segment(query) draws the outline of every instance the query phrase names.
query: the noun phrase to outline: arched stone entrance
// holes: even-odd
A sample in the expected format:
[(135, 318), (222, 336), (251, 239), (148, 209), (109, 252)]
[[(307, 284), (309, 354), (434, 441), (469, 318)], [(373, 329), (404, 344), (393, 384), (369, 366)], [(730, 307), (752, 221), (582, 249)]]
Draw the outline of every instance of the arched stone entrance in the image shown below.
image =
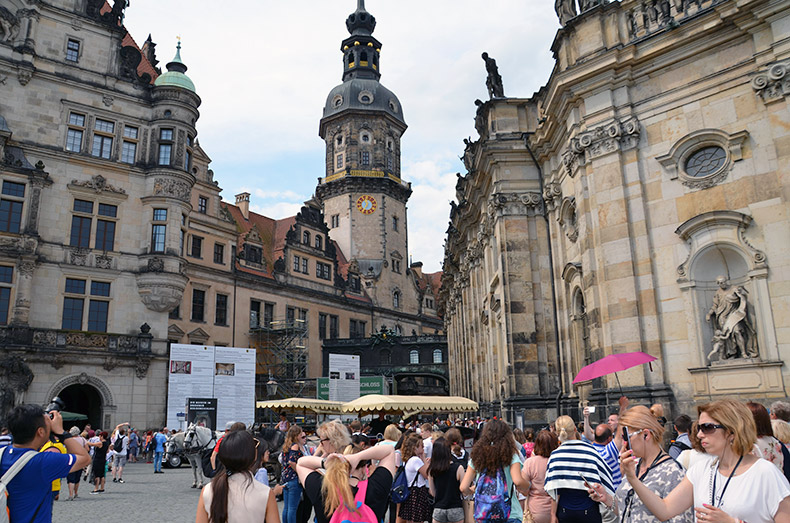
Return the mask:
[(73, 423), (67, 422), (63, 425), (83, 427), (86, 423), (90, 423), (94, 428), (99, 427), (105, 430), (112, 425), (111, 415), (116, 409), (110, 389), (102, 380), (84, 373), (68, 376), (60, 380), (53, 385), (48, 396), (48, 400), (55, 396), (59, 396), (65, 402), (65, 410), (86, 415), (89, 419)]

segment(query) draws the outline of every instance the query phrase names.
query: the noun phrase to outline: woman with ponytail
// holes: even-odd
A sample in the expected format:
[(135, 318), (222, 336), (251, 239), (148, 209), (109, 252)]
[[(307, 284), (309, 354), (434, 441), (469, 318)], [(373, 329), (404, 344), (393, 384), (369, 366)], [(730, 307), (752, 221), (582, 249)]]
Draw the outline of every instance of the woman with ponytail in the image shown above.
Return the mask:
[(281, 483), (283, 486), (283, 497), (284, 503), (282, 515), (282, 519), (283, 523), (297, 523), (296, 516), (302, 493), (302, 489), (297, 478), (296, 468), (297, 460), (303, 456), (302, 447), (306, 441), (306, 435), (300, 426), (294, 424), (289, 427), (282, 449), (282, 460), (283, 466), (281, 476)]
[[(374, 446), (363, 450), (349, 444), (343, 454), (333, 453), (325, 457), (307, 456), (300, 458), (297, 464), (297, 473), (307, 495), (315, 508), (316, 523), (328, 523), (333, 513), (342, 505), (351, 510), (356, 510), (354, 499), (358, 486), (363, 482), (367, 482), (367, 489), (364, 504), (371, 508), (376, 515), (378, 521), (382, 521), (388, 506), (389, 494), (395, 470), (394, 450), (392, 446)], [(381, 460), (373, 472), (369, 473), (370, 460)]]
[(270, 489), (261, 483), (253, 480), (253, 469), (258, 461), (256, 440), (247, 431), (238, 431), (227, 434), (224, 438), (217, 457), (224, 467), (201, 492), (196, 515), (195, 523), (218, 523), (253, 522), (280, 523), (275, 496), (270, 494)]

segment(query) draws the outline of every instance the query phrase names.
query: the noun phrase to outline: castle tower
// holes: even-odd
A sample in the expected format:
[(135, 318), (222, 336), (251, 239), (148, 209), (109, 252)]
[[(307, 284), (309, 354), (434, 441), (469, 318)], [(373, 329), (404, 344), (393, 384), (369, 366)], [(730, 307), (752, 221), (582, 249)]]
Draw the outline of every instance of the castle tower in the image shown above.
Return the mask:
[(403, 294), (411, 285), (408, 276), (406, 204), (411, 193), (410, 185), (401, 181), (400, 140), (407, 127), (398, 98), (379, 82), (381, 44), (372, 34), (376, 24), (375, 18), (365, 10), (364, 0), (358, 0), (357, 10), (348, 17), (346, 24), (350, 36), (342, 42), (343, 64), (342, 83), (331, 90), (327, 98), (319, 133), (326, 143), (326, 175), (320, 180), (315, 194), (322, 206), (325, 219), (330, 228), (330, 235), (350, 261), (357, 263), (360, 275), (368, 291), (380, 306), (406, 308)]

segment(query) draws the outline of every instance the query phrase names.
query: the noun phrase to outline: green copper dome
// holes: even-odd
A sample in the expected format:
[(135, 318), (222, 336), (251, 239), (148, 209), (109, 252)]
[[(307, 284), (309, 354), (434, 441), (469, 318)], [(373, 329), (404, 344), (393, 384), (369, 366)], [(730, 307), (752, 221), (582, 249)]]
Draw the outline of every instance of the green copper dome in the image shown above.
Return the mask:
[(196, 92), (195, 86), (191, 79), (185, 74), (187, 67), (182, 61), (180, 55), (181, 44), (179, 40), (177, 46), (177, 50), (174, 59), (166, 65), (168, 71), (155, 79), (154, 86), (159, 87), (166, 86), (183, 88), (191, 91)]

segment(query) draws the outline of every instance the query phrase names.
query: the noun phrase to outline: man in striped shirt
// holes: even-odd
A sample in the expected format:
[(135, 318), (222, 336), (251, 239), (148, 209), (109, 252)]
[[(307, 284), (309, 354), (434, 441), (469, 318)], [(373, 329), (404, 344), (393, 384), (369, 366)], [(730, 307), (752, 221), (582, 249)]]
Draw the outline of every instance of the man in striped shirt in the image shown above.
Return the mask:
[(614, 430), (607, 423), (603, 423), (596, 426), (594, 435), (590, 426), (588, 407), (583, 410), (584, 418), (584, 440), (588, 441), (602, 457), (612, 474), (615, 492), (622, 481), (622, 477), (620, 469), (619, 460), (620, 449), (622, 446), (622, 437), (616, 426)]

